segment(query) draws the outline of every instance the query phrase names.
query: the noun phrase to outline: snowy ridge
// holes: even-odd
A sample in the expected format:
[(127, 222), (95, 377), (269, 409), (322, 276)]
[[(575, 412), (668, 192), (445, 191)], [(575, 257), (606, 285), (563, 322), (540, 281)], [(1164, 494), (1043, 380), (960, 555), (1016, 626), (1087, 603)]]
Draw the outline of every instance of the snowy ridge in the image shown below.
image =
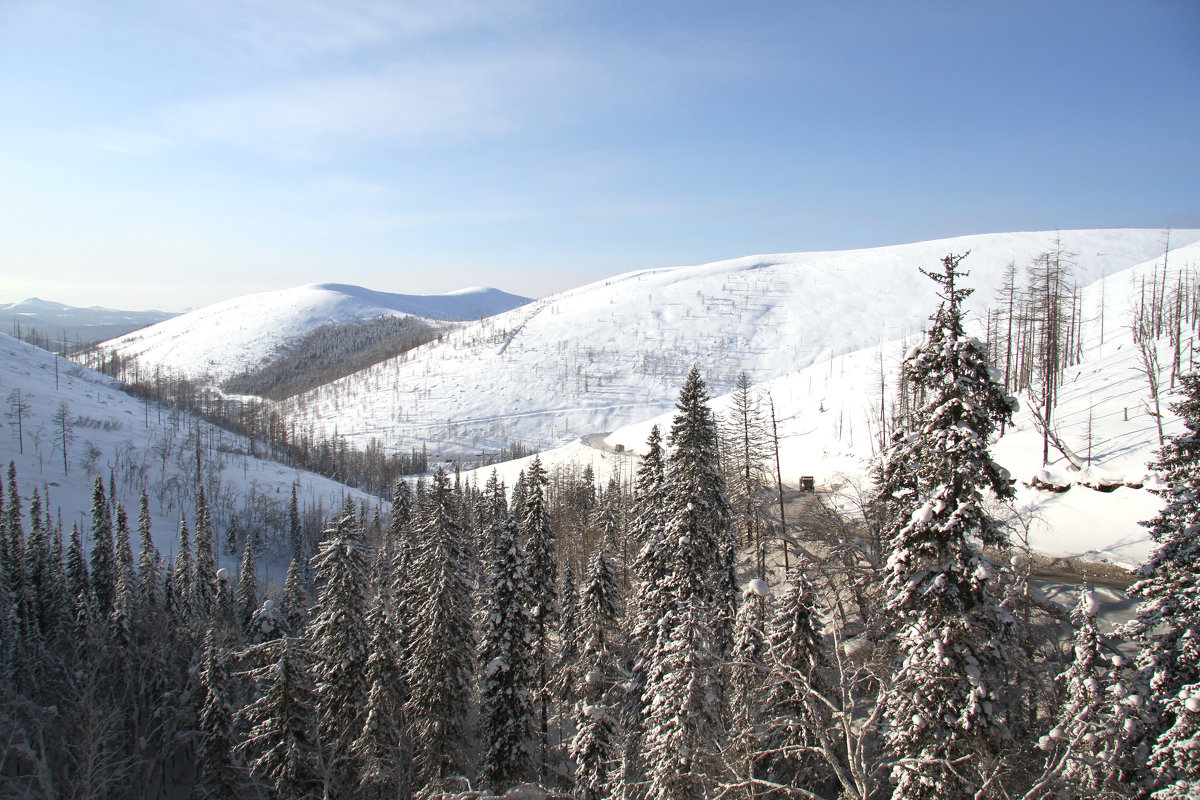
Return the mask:
[(20, 302), (0, 305), (0, 322), (5, 333), (13, 334), (18, 324), (24, 336), (33, 329), (54, 342), (64, 333), (71, 345), (77, 340), (86, 343), (117, 337), (173, 317), (174, 314), (154, 310), (132, 311), (105, 308), (97, 306), (82, 308), (33, 297)]
[[(320, 432), (337, 432), (360, 447), (374, 440), (399, 451), (427, 441), (432, 451), (468, 454), (518, 441), (544, 449), (596, 431), (609, 431), (671, 409), (687, 369), (698, 363), (715, 394), (727, 391), (740, 370), (759, 383), (811, 367), (828, 369), (829, 359), (918, 332), (937, 302), (932, 286), (916, 269), (934, 267), (946, 253), (972, 251), (965, 264), (977, 289), (967, 308), (978, 315), (990, 302), (1010, 261), (1021, 270), (1061, 239), (1064, 249), (1076, 254), (1075, 278), (1084, 285), (1163, 254), (1163, 230), (1119, 229), (979, 235), (862, 250), (754, 256), (693, 267), (641, 270), (558, 294), (464, 327), (434, 342), (288, 401), (284, 407)], [(1200, 230), (1171, 231), (1173, 248), (1200, 240)]]
[(136, 358), (144, 368), (160, 367), (195, 377), (208, 376), (216, 383), (266, 360), (283, 345), (322, 325), (341, 324), (385, 316), (417, 316), (433, 320), (474, 320), (528, 303), (528, 299), (489, 288), (476, 288), (440, 295), (409, 295), (380, 292), (346, 284), (328, 283), (246, 295), (206, 306), (129, 335), (105, 342), (102, 346)]
[[(64, 359), (57, 359), (58, 385), (57, 389), (55, 355), (0, 334), (0, 390), (7, 399), (18, 390), (27, 410), (22, 421), (24, 453), (19, 452), (16, 421), (5, 416), (0, 422), (0, 467), (6, 470), (10, 459), (16, 465), (19, 484), (26, 501), (35, 486), (44, 497), (48, 492), (52, 511), (60, 508), (68, 536), (72, 520), (90, 524), (91, 494), (96, 474), (117, 479), (117, 499), (135, 521), (142, 484), (149, 491), (154, 540), (164, 557), (175, 549), (181, 509), (193, 525), (195, 460), (193, 435), (197, 422), (189, 415), (158, 409), (119, 390), (114, 380)], [(213, 514), (214, 530), (223, 533), (230, 523), (264, 525), (263, 512), (274, 503), (285, 511), (292, 485), (296, 484), (299, 506), (310, 509), (320, 506), (327, 514), (337, 509), (346, 495), (376, 504), (379, 500), (320, 476), (247, 455), (248, 441), (202, 421), (199, 426), (204, 447), (205, 488)], [(64, 401), (68, 406), (72, 441), (67, 448), (67, 471), (64, 475), (62, 451), (56, 443), (55, 413)], [(96, 452), (90, 470), (83, 468), (90, 447)]]

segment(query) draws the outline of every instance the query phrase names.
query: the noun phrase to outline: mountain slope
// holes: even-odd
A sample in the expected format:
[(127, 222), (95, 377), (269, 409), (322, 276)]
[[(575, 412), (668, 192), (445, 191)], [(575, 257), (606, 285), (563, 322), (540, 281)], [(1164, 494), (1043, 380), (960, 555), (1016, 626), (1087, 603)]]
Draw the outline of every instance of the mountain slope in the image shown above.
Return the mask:
[[(90, 523), (91, 493), (96, 474), (115, 478), (117, 498), (135, 521), (141, 487), (149, 492), (155, 542), (164, 557), (174, 551), (181, 512), (193, 523), (196, 476), (196, 435), (198, 430), (205, 489), (212, 509), (214, 529), (224, 537), (231, 527), (265, 533), (286, 524), (286, 506), (294, 483), (301, 509), (322, 508), (327, 515), (338, 508), (346, 495), (377, 504), (376, 499), (328, 479), (249, 455), (249, 441), (181, 413), (151, 406), (119, 390), (112, 379), (0, 333), (0, 371), (5, 412), (14, 412), (18, 395), (25, 406), (18, 439), (17, 417), (8, 413), (0, 418), (0, 467), (12, 460), (24, 498), (36, 487), (50, 498), (50, 509), (60, 509), (67, 535), (73, 522), (80, 522), (85, 530)], [(61, 425), (54, 417), (64, 403), (68, 441), (65, 471), (61, 446)], [(291, 553), (275, 552), (276, 566)]]
[(171, 318), (176, 315), (159, 311), (130, 311), (104, 308), (96, 306), (84, 308), (34, 298), (30, 298), (20, 302), (0, 305), (0, 323), (4, 332), (15, 335), (18, 325), (23, 337), (35, 329), (42, 336), (55, 343), (65, 338), (68, 344), (96, 342), (120, 336)]
[[(1121, 229), (977, 235), (873, 249), (750, 257), (700, 266), (639, 271), (565, 292), (467, 326), (434, 342), (288, 401), (284, 408), (321, 431), (336, 432), (363, 447), (371, 438), (398, 450), (428, 441), (430, 450), (466, 454), (516, 441), (539, 447), (552, 446), (584, 434), (611, 430), (670, 409), (687, 369), (698, 363), (716, 393), (726, 392), (742, 369), (757, 383), (801, 370), (831, 357), (918, 332), (937, 301), (932, 286), (916, 269), (934, 267), (946, 253), (972, 251), (965, 264), (977, 289), (967, 308), (977, 315), (988, 305), (1009, 262), (1022, 270), (1061, 239), (1063, 249), (1076, 254), (1075, 278), (1083, 285), (1163, 254), (1164, 231)], [(1200, 240), (1200, 231), (1171, 231), (1173, 248)]]
[[(1032, 549), (1051, 556), (1110, 561), (1130, 568), (1144, 562), (1153, 546), (1140, 522), (1155, 515), (1163, 502), (1151, 490), (1156, 484), (1146, 467), (1159, 443), (1148, 384), (1131, 331), (1132, 311), (1129, 301), (1143, 282), (1163, 273), (1161, 257), (1092, 283), (1084, 289), (1083, 339), (1080, 364), (1066, 370), (1055, 414), (1057, 435), (1088, 465), (1075, 471), (1064, 456), (1052, 448), (1050, 464), (1042, 465), (1042, 439), (1024, 397), (1013, 424), (992, 450), (1017, 481), (1018, 534), (1027, 535)], [(869, 481), (869, 465), (878, 451), (880, 382), (885, 397), (894, 396), (900, 361), (915, 337), (836, 356), (754, 387), (759, 397), (775, 402), (784, 483), (795, 487), (802, 475), (812, 475), (822, 490), (843, 490), (835, 496), (850, 512)], [(653, 424), (669, 430), (672, 412), (624, 426), (605, 437), (589, 437), (539, 455), (550, 472), (560, 465), (590, 463), (601, 481), (614, 472), (629, 480)], [(1158, 341), (1165, 436), (1181, 433), (1183, 424), (1169, 411), (1171, 346), (1167, 335)], [(1193, 273), (1200, 265), (1200, 242), (1171, 251), (1169, 285), (1180, 268)], [(1190, 371), (1200, 365), (1195, 333), (1182, 347), (1181, 371)], [(529, 459), (497, 465), (499, 476), (511, 486)], [(465, 474), (464, 479), (484, 482), (492, 467)], [(712, 400), (718, 414), (729, 408), (729, 395)], [(982, 334), (978, 323), (971, 333)]]
[(491, 288), (474, 288), (441, 295), (408, 295), (379, 292), (355, 286), (330, 283), (247, 295), (209, 305), (143, 330), (102, 343), (102, 347), (137, 359), (144, 368), (159, 367), (198, 378), (206, 375), (215, 383), (267, 361), (280, 347), (321, 325), (334, 325), (384, 316), (417, 316), (433, 320), (471, 320), (520, 306), (529, 300)]

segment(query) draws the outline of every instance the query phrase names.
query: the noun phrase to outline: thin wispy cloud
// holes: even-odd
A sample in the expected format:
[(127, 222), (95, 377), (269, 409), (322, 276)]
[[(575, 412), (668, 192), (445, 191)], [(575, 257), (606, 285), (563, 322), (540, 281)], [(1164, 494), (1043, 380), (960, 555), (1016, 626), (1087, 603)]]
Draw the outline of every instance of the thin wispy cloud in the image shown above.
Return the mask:
[(376, 72), (300, 81), (174, 105), (163, 112), (166, 129), (268, 155), (290, 158), (314, 158), (357, 145), (386, 143), (397, 147), (420, 146), (497, 136), (521, 127), (525, 116), (541, 106), (544, 98), (570, 73), (578, 72), (579, 64), (557, 52), (528, 52), (478, 57), (442, 63), (414, 62), (396, 63)]
[(526, 23), (557, 8), (553, 3), (512, 0), (502, 3), (479, 0), (445, 0), (435, 3), (418, 0), (215, 0), (201, 4), (182, 0), (173, 7), (174, 16), (185, 23), (183, 29), (192, 31), (192, 41), (210, 52), (225, 49), (224, 57), (279, 66), (366, 51), (372, 48), (403, 44), (454, 34), (483, 30), (496, 30)]

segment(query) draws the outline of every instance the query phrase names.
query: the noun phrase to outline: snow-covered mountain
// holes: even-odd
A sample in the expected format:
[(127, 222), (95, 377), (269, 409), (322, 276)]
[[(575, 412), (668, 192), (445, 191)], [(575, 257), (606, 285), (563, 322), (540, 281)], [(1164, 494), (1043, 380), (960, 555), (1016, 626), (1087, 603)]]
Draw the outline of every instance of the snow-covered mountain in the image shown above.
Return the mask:
[(174, 314), (154, 310), (140, 311), (127, 311), (94, 306), (85, 308), (71, 306), (34, 297), (20, 302), (0, 305), (0, 325), (5, 333), (16, 334), (18, 325), (23, 336), (34, 330), (51, 341), (57, 342), (65, 338), (68, 344), (96, 342), (120, 336), (171, 318)]
[(385, 293), (345, 284), (325, 283), (241, 296), (203, 307), (145, 329), (103, 343), (102, 347), (137, 359), (143, 367), (159, 367), (196, 378), (207, 376), (215, 383), (266, 361), (281, 347), (322, 325), (336, 325), (385, 316), (414, 316), (441, 321), (476, 320), (526, 304), (530, 300), (492, 288), (476, 287), (439, 295), (412, 295)]
[[(992, 300), (1008, 263), (1023, 271), (1038, 255), (1060, 246), (1073, 255), (1075, 279), (1083, 286), (1163, 254), (1165, 231), (1118, 229), (977, 235), (871, 249), (748, 257), (700, 266), (638, 271), (581, 287), (463, 327), (434, 342), (287, 401), (284, 407), (300, 421), (364, 446), (372, 439), (401, 451), (426, 441), (432, 451), (467, 454), (517, 441), (543, 449), (586, 434), (610, 431), (670, 410), (687, 369), (699, 364), (716, 394), (726, 392), (743, 369), (756, 383), (844, 363), (846, 354), (918, 333), (937, 302), (934, 287), (917, 269), (935, 267), (946, 253), (972, 252), (964, 264), (976, 289), (967, 310), (978, 315)], [(1200, 241), (1200, 229), (1170, 231), (1172, 249)]]
[[(1114, 273), (1084, 287), (1082, 359), (1065, 373), (1055, 413), (1055, 429), (1066, 445), (1089, 465), (1077, 471), (1052, 447), (1050, 465), (1042, 465), (1042, 438), (1024, 399), (1012, 425), (992, 449), (999, 462), (1017, 479), (1017, 507), (1033, 550), (1053, 556), (1103, 560), (1130, 567), (1143, 563), (1153, 546), (1140, 522), (1155, 516), (1162, 500), (1150, 491), (1156, 484), (1146, 466), (1159, 442), (1146, 376), (1130, 327), (1132, 307), (1142, 284), (1164, 271), (1162, 256)], [(819, 362), (760, 384), (755, 391), (765, 404), (773, 400), (778, 426), (783, 480), (794, 488), (802, 475), (811, 475), (823, 489), (843, 488), (842, 503), (851, 507), (860, 487), (866, 487), (869, 463), (878, 450), (880, 393), (894, 397), (900, 361), (916, 335), (841, 354), (828, 354)], [(673, 413), (669, 411), (619, 428), (606, 436), (590, 436), (539, 454), (547, 469), (589, 463), (602, 482), (614, 473), (629, 480), (653, 424), (669, 431)], [(1182, 425), (1169, 410), (1171, 349), (1166, 337), (1158, 342), (1165, 435), (1181, 433)], [(1179, 269), (1193, 274), (1200, 265), (1199, 242), (1171, 249), (1169, 285)], [(498, 465), (499, 476), (510, 486), (531, 458)], [(1182, 370), (1200, 366), (1194, 333), (1183, 349)], [(720, 414), (729, 407), (729, 394), (714, 398), (713, 407)], [(492, 466), (463, 476), (483, 484)], [(1172, 234), (1173, 242), (1195, 237)], [(937, 305), (932, 297), (925, 316)], [(983, 334), (977, 321), (973, 334)]]
[[(48, 493), (52, 510), (59, 509), (67, 534), (73, 521), (89, 526), (94, 477), (115, 478), (117, 498), (135, 522), (141, 486), (149, 492), (154, 541), (164, 556), (174, 551), (182, 511), (193, 524), (196, 465), (196, 435), (199, 431), (204, 484), (213, 513), (214, 529), (223, 535), (231, 525), (256, 526), (260, 531), (286, 520), (286, 507), (294, 484), (301, 509), (323, 509), (327, 515), (338, 508), (346, 495), (375, 504), (380, 501), (328, 479), (247, 454), (251, 446), (246, 439), (177, 412), (156, 408), (121, 391), (112, 379), (0, 333), (0, 395), (5, 413), (0, 419), (0, 469), (13, 462), (26, 503), (35, 486), (44, 499)], [(64, 419), (68, 433), (65, 470), (61, 442)], [(18, 421), (15, 414), (18, 400), (23, 407), (18, 440)]]

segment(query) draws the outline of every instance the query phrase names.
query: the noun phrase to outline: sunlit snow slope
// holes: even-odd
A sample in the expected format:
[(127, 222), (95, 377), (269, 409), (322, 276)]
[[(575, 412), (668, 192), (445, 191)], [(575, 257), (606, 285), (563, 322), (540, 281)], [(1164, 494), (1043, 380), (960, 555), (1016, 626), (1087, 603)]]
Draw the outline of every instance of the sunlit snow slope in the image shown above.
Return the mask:
[[(977, 291), (967, 308), (977, 314), (989, 304), (1009, 262), (1022, 271), (1061, 236), (1062, 248), (1075, 254), (1075, 278), (1084, 285), (1163, 254), (1165, 231), (1121, 229), (978, 235), (872, 249), (749, 257), (706, 265), (635, 272), (565, 292), (467, 326), (427, 345), (286, 402), (300, 423), (344, 436), (361, 447), (374, 438), (390, 449), (405, 449), (426, 441), (432, 451), (467, 454), (517, 441), (542, 448), (598, 431), (609, 431), (671, 409), (687, 369), (699, 364), (717, 395), (728, 390), (741, 370), (758, 383), (813, 367), (814, 374), (829, 371), (829, 359), (918, 332), (937, 303), (933, 285), (917, 268), (935, 268), (944, 254), (972, 251), (964, 264)], [(1171, 231), (1172, 248), (1200, 240), (1200, 230)]]
[[(1017, 507), (1023, 521), (1014, 530), (1027, 533), (1032, 548), (1048, 555), (1110, 561), (1130, 567), (1143, 562), (1153, 546), (1139, 522), (1156, 514), (1162, 501), (1149, 490), (1157, 485), (1146, 467), (1159, 443), (1148, 384), (1130, 329), (1132, 305), (1142, 283), (1163, 272), (1162, 256), (1093, 282), (1084, 288), (1084, 344), (1082, 362), (1065, 373), (1054, 417), (1056, 430), (1065, 444), (1085, 462), (1085, 469), (1075, 471), (1062, 454), (1051, 446), (1049, 465), (1042, 464), (1042, 439), (1022, 395), (1015, 423), (993, 447), (994, 456), (1017, 478)], [(777, 415), (784, 483), (795, 486), (802, 475), (812, 475), (823, 490), (841, 489), (841, 502), (850, 507), (868, 486), (868, 467), (879, 446), (879, 397), (894, 398), (900, 361), (916, 336), (829, 358), (755, 387), (765, 410), (772, 399)], [(591, 463), (600, 481), (615, 471), (628, 479), (636, 463), (629, 453), (642, 451), (652, 424), (668, 431), (673, 413), (668, 412), (621, 428), (606, 437), (592, 437), (540, 454), (548, 470), (562, 464)], [(1165, 436), (1184, 430), (1167, 406), (1171, 399), (1171, 348), (1165, 335), (1158, 343)], [(1176, 270), (1200, 271), (1200, 242), (1171, 250), (1167, 285), (1174, 285)], [(1183, 346), (1181, 372), (1200, 368), (1200, 344), (1193, 333)], [(524, 461), (500, 465), (500, 476), (511, 485)], [(728, 406), (728, 395), (715, 398), (712, 406), (721, 414)], [(482, 483), (489, 469), (473, 477)]]
[[(0, 334), (0, 397), (5, 398), (5, 410), (12, 410), (17, 392), (26, 408), (19, 443), (16, 417), (0, 417), (0, 470), (14, 462), (26, 507), (33, 488), (49, 494), (51, 510), (60, 509), (67, 534), (73, 521), (90, 524), (91, 496), (95, 475), (116, 479), (116, 495), (135, 526), (141, 486), (149, 492), (155, 542), (165, 557), (175, 549), (181, 510), (194, 524), (195, 482), (195, 431), (200, 430), (204, 484), (213, 513), (214, 530), (223, 535), (231, 524), (262, 529), (271, 524), (286, 524), (286, 506), (295, 483), (301, 509), (337, 510), (347, 493), (358, 499), (378, 500), (322, 477), (247, 455), (248, 441), (183, 414), (158, 409), (118, 390), (113, 380), (64, 359), (56, 359), (52, 354)], [(65, 472), (56, 413), (65, 402), (69, 434)]]
[(417, 316), (432, 320), (475, 320), (523, 305), (530, 300), (490, 288), (472, 288), (440, 295), (410, 295), (379, 292), (352, 285), (327, 283), (241, 296), (207, 306), (105, 343), (104, 347), (136, 358), (144, 368), (161, 367), (198, 378), (208, 375), (215, 383), (268, 359), (278, 348), (320, 326), (341, 324), (384, 316)]

